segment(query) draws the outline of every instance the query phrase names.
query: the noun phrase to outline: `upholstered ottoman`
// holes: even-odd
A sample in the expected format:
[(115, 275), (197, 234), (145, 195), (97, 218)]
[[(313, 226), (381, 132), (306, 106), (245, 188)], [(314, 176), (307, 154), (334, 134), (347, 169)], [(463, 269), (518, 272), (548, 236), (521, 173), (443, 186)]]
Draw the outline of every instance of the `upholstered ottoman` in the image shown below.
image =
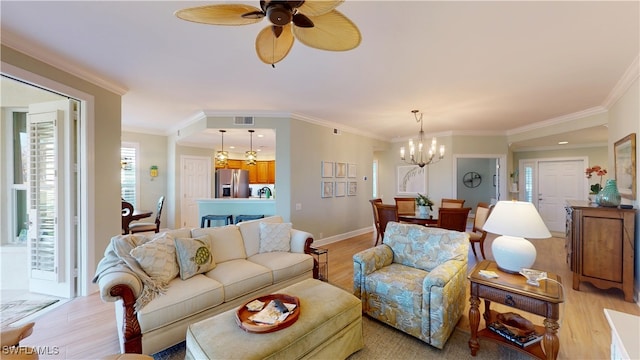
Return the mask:
[(282, 289), (276, 292), (298, 297), (300, 302), (300, 313), (296, 323), (281, 330), (269, 333), (247, 333), (237, 325), (235, 319), (236, 308), (188, 326), (186, 337), (186, 359), (344, 359), (364, 346), (362, 331), (362, 317), (361, 300), (345, 291), (327, 283), (314, 279), (308, 279)]

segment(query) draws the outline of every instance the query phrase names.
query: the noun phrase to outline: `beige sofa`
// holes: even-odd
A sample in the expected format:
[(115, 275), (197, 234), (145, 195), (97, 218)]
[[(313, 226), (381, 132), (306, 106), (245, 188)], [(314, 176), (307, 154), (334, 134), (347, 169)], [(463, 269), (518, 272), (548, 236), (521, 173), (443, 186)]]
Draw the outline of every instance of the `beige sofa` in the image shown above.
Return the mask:
[[(105, 256), (99, 265), (95, 281), (99, 284), (102, 300), (115, 303), (118, 332), (122, 352), (152, 354), (185, 340), (187, 327), (191, 324), (239, 306), (253, 298), (266, 294), (314, 276), (317, 272), (317, 264), (310, 254), (310, 246), (313, 241), (311, 233), (293, 229), (288, 230), (290, 237), (290, 251), (268, 251), (264, 249), (261, 234), (267, 226), (260, 223), (282, 223), (282, 217), (272, 216), (267, 218), (220, 227), (171, 230), (160, 234), (144, 235), (126, 235), (115, 237), (105, 252)], [(180, 273), (165, 284), (163, 294), (152, 295), (152, 299), (141, 302), (149, 293), (149, 281), (145, 282), (145, 275), (135, 271), (138, 262), (128, 257), (129, 247), (138, 249), (154, 239), (168, 239), (193, 240), (197, 238), (208, 245), (215, 267), (211, 270), (194, 275), (183, 281)], [(114, 253), (120, 254), (114, 261)], [(179, 240), (175, 240), (176, 248)], [(179, 251), (176, 256), (180, 259)]]

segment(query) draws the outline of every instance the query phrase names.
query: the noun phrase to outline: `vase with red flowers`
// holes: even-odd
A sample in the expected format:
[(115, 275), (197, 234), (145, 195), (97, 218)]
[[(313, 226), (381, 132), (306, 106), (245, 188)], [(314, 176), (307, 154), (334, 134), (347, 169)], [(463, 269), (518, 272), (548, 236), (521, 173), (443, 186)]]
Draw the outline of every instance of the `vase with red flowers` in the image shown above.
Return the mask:
[(590, 188), (590, 194), (594, 195), (599, 193), (602, 189), (602, 184), (603, 176), (607, 174), (607, 170), (598, 165), (597, 165), (588, 168), (587, 167), (585, 171), (586, 177), (590, 179), (595, 173), (595, 175), (600, 177), (599, 182), (591, 185)]

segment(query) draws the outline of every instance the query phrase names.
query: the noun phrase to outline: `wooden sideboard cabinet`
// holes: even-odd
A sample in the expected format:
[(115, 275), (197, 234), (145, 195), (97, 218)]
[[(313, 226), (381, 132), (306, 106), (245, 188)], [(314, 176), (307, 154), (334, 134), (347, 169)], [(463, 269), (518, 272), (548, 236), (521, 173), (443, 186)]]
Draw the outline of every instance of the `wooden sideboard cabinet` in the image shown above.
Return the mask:
[(568, 201), (566, 206), (567, 214), (567, 245), (568, 257), (573, 275), (573, 289), (579, 291), (580, 282), (589, 282), (599, 289), (617, 288), (623, 291), (625, 301), (633, 302), (634, 274), (634, 241), (635, 234), (634, 221), (636, 210), (603, 207), (599, 207), (586, 201)]

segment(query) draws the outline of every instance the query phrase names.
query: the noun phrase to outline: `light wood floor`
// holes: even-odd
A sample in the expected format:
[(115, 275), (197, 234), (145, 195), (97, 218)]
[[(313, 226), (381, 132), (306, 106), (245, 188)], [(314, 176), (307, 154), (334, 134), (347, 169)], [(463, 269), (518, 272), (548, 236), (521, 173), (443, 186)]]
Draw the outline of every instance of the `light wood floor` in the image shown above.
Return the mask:
[[(534, 267), (560, 275), (565, 285), (565, 303), (561, 309), (560, 348), (559, 359), (610, 359), (610, 330), (602, 309), (607, 308), (640, 316), (640, 307), (634, 303), (625, 302), (621, 291), (616, 289), (608, 290), (599, 290), (586, 283), (581, 284), (580, 291), (576, 291), (571, 288), (571, 273), (565, 261), (564, 238), (553, 238), (533, 241), (538, 251), (537, 261)], [(103, 303), (97, 293), (89, 296), (77, 298), (37, 318), (33, 334), (22, 342), (22, 345), (36, 346), (49, 351), (49, 355), (43, 354), (40, 359), (95, 359), (110, 354), (119, 352), (113, 303)], [(329, 282), (351, 292), (353, 274), (352, 255), (362, 250), (373, 246), (374, 236), (370, 233), (324, 246), (329, 250)], [(459, 322), (458, 327), (468, 331), (468, 319), (466, 315)], [(492, 236), (485, 243), (485, 251), (488, 258), (492, 259), (490, 247)], [(521, 312), (521, 314), (538, 324), (542, 323), (541, 318)], [(469, 250), (469, 270), (478, 262)], [(492, 304), (492, 308), (508, 312), (508, 308)]]

